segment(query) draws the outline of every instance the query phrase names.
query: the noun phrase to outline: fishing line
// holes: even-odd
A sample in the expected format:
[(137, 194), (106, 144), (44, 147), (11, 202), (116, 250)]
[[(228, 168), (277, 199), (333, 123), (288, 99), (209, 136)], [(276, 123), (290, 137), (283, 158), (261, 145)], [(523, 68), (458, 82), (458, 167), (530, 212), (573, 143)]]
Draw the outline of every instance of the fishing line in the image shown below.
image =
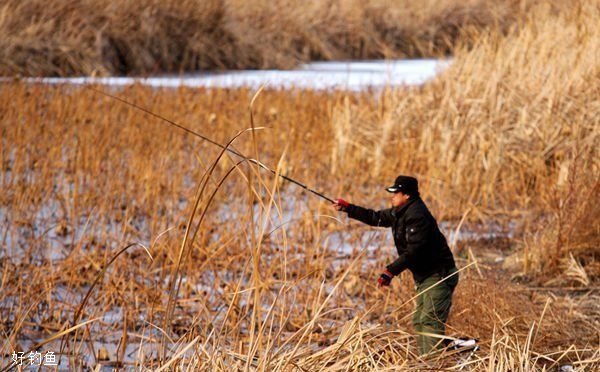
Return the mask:
[(231, 153), (256, 165), (282, 178), (287, 181), (292, 183), (321, 198), (331, 203), (335, 203), (335, 201), (322, 193), (310, 188), (302, 183), (279, 173), (257, 160), (246, 156), (235, 150), (225, 146), (207, 137), (184, 126), (178, 123), (137, 104), (124, 99), (88, 85), (85, 87), (92, 90), (95, 92), (111, 98), (161, 120), (188, 133), (200, 138)]

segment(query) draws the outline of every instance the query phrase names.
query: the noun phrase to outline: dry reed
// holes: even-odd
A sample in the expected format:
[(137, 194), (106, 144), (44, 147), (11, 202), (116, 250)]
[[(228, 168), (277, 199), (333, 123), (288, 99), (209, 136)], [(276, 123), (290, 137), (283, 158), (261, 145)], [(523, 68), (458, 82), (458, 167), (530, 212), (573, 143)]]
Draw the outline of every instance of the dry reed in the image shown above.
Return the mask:
[(506, 0), (501, 2), (485, 0), (404, 1), (396, 2), (377, 0), (278, 1), (194, 0), (168, 2), (153, 0), (141, 1), (75, 0), (61, 1), (50, 7), (42, 0), (9, 0), (0, 5), (0, 75), (53, 76), (165, 73), (212, 69), (265, 68), (289, 68), (300, 62), (314, 60), (448, 56), (460, 43), (473, 43), (479, 29), (497, 29), (506, 31), (519, 18), (527, 13), (531, 0)]
[[(225, 144), (239, 131), (255, 125), (270, 129), (239, 137), (233, 146), (330, 195), (347, 197), (360, 205), (384, 206), (385, 192), (376, 192), (399, 172), (416, 174), (422, 182), (423, 196), (451, 232), (496, 224), (509, 230), (505, 238), (458, 240), (458, 262), (463, 268), (447, 333), (478, 337), (483, 349), (468, 361), (449, 355), (419, 359), (411, 342), (412, 283), (407, 272), (394, 281), (390, 291), (377, 290), (373, 283), (383, 263), (392, 257), (391, 241), (333, 213), (329, 205), (266, 173), (226, 155), (217, 160), (221, 150), (85, 88), (4, 83), (0, 90), (0, 215), (4, 222), (0, 227), (0, 310), (3, 362), (15, 351), (27, 351), (41, 340), (56, 340), (70, 331), (61, 363), (92, 368), (98, 363), (142, 369), (258, 370), (435, 370), (540, 371), (571, 363), (579, 371), (600, 368), (598, 272), (598, 152), (600, 137), (600, 71), (597, 65), (600, 35), (595, 23), (600, 10), (584, 0), (559, 13), (543, 5), (506, 36), (493, 32), (482, 36), (473, 50), (461, 49), (450, 69), (422, 88), (359, 94), (341, 92), (265, 91), (255, 100), (250, 121), (248, 90), (160, 89), (131, 86), (116, 93)], [(140, 249), (122, 250), (132, 240), (149, 248), (153, 261)], [(186, 247), (180, 254), (184, 235), (195, 226)], [(169, 287), (180, 280), (178, 295), (170, 295)], [(59, 347), (49, 341), (46, 351)], [(204, 179), (206, 188), (196, 193)]]

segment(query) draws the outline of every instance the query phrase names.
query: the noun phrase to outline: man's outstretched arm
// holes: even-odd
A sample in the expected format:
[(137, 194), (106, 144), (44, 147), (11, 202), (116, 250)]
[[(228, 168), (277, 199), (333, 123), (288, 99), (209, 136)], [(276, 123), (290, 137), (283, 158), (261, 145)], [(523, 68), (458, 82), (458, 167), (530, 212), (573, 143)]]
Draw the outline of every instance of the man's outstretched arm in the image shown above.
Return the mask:
[(361, 207), (350, 203), (342, 199), (337, 199), (333, 206), (337, 210), (346, 212), (350, 218), (355, 219), (371, 226), (388, 227), (392, 225), (394, 217), (393, 217), (391, 208), (378, 211)]

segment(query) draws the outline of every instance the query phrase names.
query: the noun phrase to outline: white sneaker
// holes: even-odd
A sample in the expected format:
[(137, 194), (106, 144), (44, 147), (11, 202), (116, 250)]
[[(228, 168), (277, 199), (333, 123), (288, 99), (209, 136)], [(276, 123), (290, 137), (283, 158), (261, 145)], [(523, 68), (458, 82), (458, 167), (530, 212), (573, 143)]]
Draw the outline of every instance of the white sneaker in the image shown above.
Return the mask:
[(476, 339), (456, 339), (452, 341), (448, 344), (449, 349), (450, 348), (457, 349), (473, 350), (478, 350), (479, 346)]

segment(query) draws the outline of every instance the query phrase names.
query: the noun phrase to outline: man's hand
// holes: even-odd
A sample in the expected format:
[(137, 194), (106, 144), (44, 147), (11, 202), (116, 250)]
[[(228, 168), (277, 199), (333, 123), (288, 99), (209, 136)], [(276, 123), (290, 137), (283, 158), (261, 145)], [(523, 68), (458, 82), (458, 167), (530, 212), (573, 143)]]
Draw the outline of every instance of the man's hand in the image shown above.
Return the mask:
[(334, 202), (333, 207), (338, 211), (345, 211), (346, 209), (346, 208), (351, 204), (343, 199), (339, 198)]
[(377, 283), (378, 287), (380, 287), (389, 286), (394, 275), (390, 271), (386, 269), (380, 276), (378, 279)]

